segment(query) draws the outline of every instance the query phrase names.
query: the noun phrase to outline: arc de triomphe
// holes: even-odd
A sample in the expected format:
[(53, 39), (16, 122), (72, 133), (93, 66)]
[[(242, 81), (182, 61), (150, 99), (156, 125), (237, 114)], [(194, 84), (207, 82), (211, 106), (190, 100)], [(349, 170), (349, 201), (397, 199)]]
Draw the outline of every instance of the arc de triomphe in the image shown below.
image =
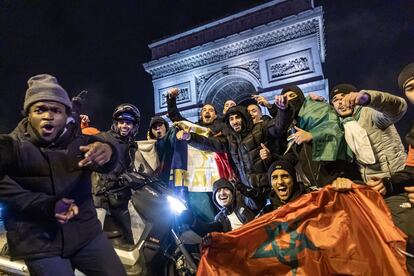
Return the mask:
[(178, 87), (181, 93), (176, 102), (184, 117), (194, 121), (198, 120), (199, 107), (203, 103), (213, 103), (220, 114), (225, 100), (232, 99), (240, 103), (250, 98), (252, 93), (259, 93), (273, 103), (274, 95), (280, 93), (282, 87), (291, 84), (298, 84), (305, 93), (314, 92), (328, 98), (328, 83), (322, 71), (322, 64), (325, 60), (325, 47), (323, 25), (323, 12), (321, 7), (314, 7), (313, 0), (274, 0), (269, 2), (148, 45), (152, 53), (152, 60), (144, 65), (145, 70), (152, 75), (154, 91), (155, 113), (159, 115), (166, 115), (165, 93), (169, 87)]

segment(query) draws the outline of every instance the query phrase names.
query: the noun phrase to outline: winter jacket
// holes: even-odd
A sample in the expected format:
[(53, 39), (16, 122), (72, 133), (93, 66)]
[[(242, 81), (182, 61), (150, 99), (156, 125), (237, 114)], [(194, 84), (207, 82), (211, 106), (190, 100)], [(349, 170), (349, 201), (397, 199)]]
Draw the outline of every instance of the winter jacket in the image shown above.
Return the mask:
[(408, 151), (406, 163), (406, 166), (413, 167), (414, 167), (414, 120), (409, 131), (405, 137), (405, 140), (408, 144)]
[[(101, 226), (97, 217), (91, 194), (91, 168), (80, 168), (77, 163), (83, 158), (79, 147), (98, 141), (98, 137), (81, 135), (76, 132), (76, 128), (68, 128), (54, 143), (44, 144), (37, 137), (27, 122), (20, 125), (7, 139), (8, 146), (1, 148), (0, 156), (10, 156), (7, 160), (2, 159), (2, 173), (0, 177), (0, 201), (6, 206), (3, 213), (11, 259), (30, 259), (57, 256), (67, 257), (73, 254), (92, 240), (101, 232)], [(79, 214), (64, 224), (59, 224), (54, 216), (54, 210), (56, 202), (63, 198), (75, 199), (75, 203), (79, 208)], [(116, 150), (112, 147), (113, 153), (110, 161), (101, 167), (96, 167), (92, 169), (101, 172), (110, 172), (116, 162)]]
[[(275, 139), (279, 141), (286, 141), (286, 136), (287, 128), (290, 124), (292, 119), (292, 114), (289, 108), (283, 111), (279, 111), (277, 117), (267, 121), (257, 123), (253, 125), (250, 117), (244, 107), (240, 106), (236, 106), (229, 109), (226, 115), (237, 113), (243, 118), (245, 125), (240, 134), (232, 130), (226, 137), (203, 137), (194, 133), (191, 134), (190, 145), (196, 148), (207, 151), (224, 152), (229, 152), (238, 174), (239, 181), (248, 187), (260, 187), (268, 191), (269, 189), (267, 174), (267, 169), (273, 160), (270, 158), (263, 161), (260, 156), (261, 143), (266, 144), (271, 139)], [(273, 137), (269, 132), (269, 128), (272, 128)]]
[(362, 180), (357, 166), (354, 162), (339, 159), (334, 161), (316, 161), (312, 159), (312, 143), (305, 143), (300, 145), (296, 144), (293, 144), (289, 151), (282, 157), (282, 159), (296, 165), (296, 170), (299, 177), (300, 181), (304, 182), (305, 186), (322, 187), (332, 183), (337, 177), (345, 177), (353, 180), (354, 181), (358, 181)]
[[(131, 137), (123, 137), (116, 133), (113, 130), (102, 132), (96, 136), (109, 142), (116, 148), (118, 159), (114, 169), (109, 173), (104, 174), (98, 173), (94, 173), (92, 178), (93, 192), (95, 196), (94, 198), (96, 207), (107, 208), (106, 204), (108, 203), (106, 197), (97, 196), (103, 191), (109, 188), (117, 189), (117, 182), (121, 174), (125, 172), (130, 172), (134, 170), (134, 163), (135, 153), (137, 149), (137, 145)], [(127, 188), (117, 195), (117, 197), (123, 197), (124, 200), (129, 200), (130, 192)]]
[(354, 114), (360, 114), (357, 120), (358, 124), (366, 130), (376, 159), (376, 163), (371, 165), (364, 164), (356, 160), (362, 177), (365, 181), (375, 176), (380, 178), (389, 177), (394, 173), (404, 168), (406, 159), (406, 155), (405, 150), (399, 135), (394, 125), (399, 120), (403, 117), (407, 109), (407, 104), (405, 100), (399, 97), (386, 93), (377, 91), (367, 90), (366, 92), (371, 98), (370, 102), (366, 107), (359, 106), (355, 108)]

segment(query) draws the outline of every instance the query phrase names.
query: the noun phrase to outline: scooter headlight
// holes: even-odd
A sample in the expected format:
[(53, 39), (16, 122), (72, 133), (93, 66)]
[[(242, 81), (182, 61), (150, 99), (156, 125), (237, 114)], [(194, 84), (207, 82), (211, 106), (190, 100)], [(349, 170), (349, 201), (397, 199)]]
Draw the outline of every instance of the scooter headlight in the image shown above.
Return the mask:
[(168, 194), (167, 199), (170, 205), (170, 208), (178, 215), (182, 213), (183, 211), (187, 209), (187, 208), (184, 203), (180, 200), (169, 195)]

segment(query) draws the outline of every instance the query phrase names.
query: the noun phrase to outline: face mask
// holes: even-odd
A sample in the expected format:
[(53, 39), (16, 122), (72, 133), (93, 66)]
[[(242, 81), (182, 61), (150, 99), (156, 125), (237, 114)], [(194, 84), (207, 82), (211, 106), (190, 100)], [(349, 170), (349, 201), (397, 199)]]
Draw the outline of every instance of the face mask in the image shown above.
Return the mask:
[(293, 110), (295, 114), (295, 118), (296, 117), (303, 104), (304, 100), (300, 98), (302, 97), (297, 97), (289, 101), (289, 104), (290, 106)]

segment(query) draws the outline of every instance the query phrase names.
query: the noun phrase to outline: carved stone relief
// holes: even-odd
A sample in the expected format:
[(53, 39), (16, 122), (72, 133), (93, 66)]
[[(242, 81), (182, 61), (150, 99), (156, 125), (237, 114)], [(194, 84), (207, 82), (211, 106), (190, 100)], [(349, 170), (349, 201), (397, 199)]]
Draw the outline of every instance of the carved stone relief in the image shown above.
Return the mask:
[(271, 82), (286, 78), (304, 74), (310, 73), (314, 71), (311, 49), (306, 50), (286, 55), (271, 59), (266, 61), (269, 82)]
[(190, 82), (187, 82), (179, 84), (173, 86), (162, 88), (158, 90), (159, 96), (159, 109), (167, 107), (166, 97), (168, 89), (175, 87), (179, 89), (179, 94), (176, 99), (177, 105), (191, 101), (191, 97)]
[(148, 68), (148, 72), (152, 74), (154, 80), (156, 79), (174, 74), (209, 64), (222, 61), (243, 54), (255, 51), (282, 43), (291, 40), (311, 34), (318, 33), (319, 29), (319, 20), (315, 18), (308, 21), (260, 35), (241, 41), (195, 55), (170, 63), (158, 67)]

